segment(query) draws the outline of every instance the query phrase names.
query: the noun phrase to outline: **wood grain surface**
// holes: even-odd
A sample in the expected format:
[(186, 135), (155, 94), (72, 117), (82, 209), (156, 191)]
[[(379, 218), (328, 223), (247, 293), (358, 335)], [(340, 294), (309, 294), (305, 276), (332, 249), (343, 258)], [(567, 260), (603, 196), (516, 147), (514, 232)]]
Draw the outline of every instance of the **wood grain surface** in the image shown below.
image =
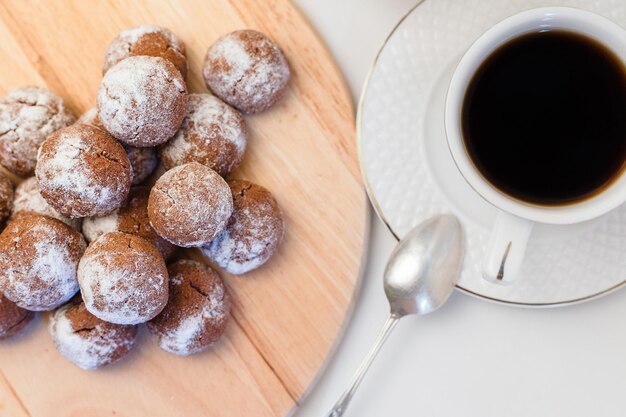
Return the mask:
[(25, 85), (42, 85), (61, 95), (77, 115), (94, 106), (105, 47), (121, 29), (148, 22), (168, 27), (186, 43), (190, 67), (188, 84), (191, 92), (207, 92), (201, 77), (201, 65), (207, 47), (225, 32), (246, 28), (261, 30), (280, 45), (289, 60), (293, 76), (285, 97), (270, 111), (246, 118), (252, 134), (244, 163), (231, 177), (248, 179), (264, 185), (273, 192), (285, 212), (287, 232), (279, 253), (263, 268), (239, 278), (223, 274), (234, 298), (233, 317), (224, 337), (213, 350), (182, 359), (161, 351), (142, 327), (138, 347), (123, 361), (98, 371), (82, 371), (58, 355), (47, 332), (47, 314), (42, 314), (25, 335), (0, 343), (0, 416), (22, 417), (109, 416), (283, 416), (293, 409), (322, 366), (344, 324), (358, 280), (367, 229), (367, 205), (356, 158), (354, 116), (350, 97), (335, 64), (315, 32), (288, 0), (244, 1), (212, 0), (164, 1), (1, 0), (0, 11), (0, 93)]

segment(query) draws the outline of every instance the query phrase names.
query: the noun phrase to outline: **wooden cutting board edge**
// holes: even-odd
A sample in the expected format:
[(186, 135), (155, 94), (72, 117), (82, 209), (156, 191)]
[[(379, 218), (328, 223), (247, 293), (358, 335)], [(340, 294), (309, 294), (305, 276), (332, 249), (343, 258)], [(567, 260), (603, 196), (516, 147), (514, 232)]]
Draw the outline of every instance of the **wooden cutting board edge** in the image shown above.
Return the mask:
[(323, 377), (328, 367), (335, 356), (336, 351), (339, 349), (342, 340), (355, 312), (356, 305), (361, 293), (366, 269), (367, 271), (371, 228), (372, 216), (372, 211), (368, 203), (366, 206), (364, 233), (367, 237), (364, 242), (363, 251), (361, 255), (360, 266), (357, 275), (351, 299), (346, 311), (343, 322), (337, 333), (335, 340), (330, 347), (327, 354), (315, 376), (312, 379), (308, 387), (302, 394), (299, 399), (296, 399), (290, 394), (295, 403), (291, 410), (286, 415), (286, 417), (292, 417), (297, 411), (300, 405), (312, 392)]
[[(367, 265), (366, 261), (369, 247), (369, 236), (371, 225), (371, 211), (367, 202), (364, 206), (365, 212), (363, 229), (364, 237), (363, 249), (358, 273), (355, 278), (353, 291), (341, 326), (322, 364), (308, 387), (299, 399), (294, 397), (285, 384), (281, 382), (294, 402), (294, 406), (286, 414), (290, 416), (296, 412), (300, 403), (311, 391), (323, 375), (325, 370), (332, 359), (354, 312), (354, 308), (362, 287), (363, 274)], [(7, 411), (11, 417), (30, 415), (23, 403), (4, 375), (0, 371), (0, 416), (4, 416)], [(294, 5), (294, 7), (303, 19), (309, 24), (309, 28), (314, 32), (327, 55), (326, 59), (331, 62), (334, 70), (341, 77), (341, 94), (346, 103), (349, 103), (351, 112), (354, 118), (354, 103), (344, 78), (343, 74), (323, 38), (298, 7)], [(356, 150), (356, 127), (353, 126), (353, 138), (352, 145)], [(19, 180), (15, 175), (8, 173), (12, 179)], [(260, 349), (255, 346), (260, 355), (265, 358)], [(363, 199), (367, 200), (365, 190), (363, 190)], [(276, 377), (280, 380), (280, 375), (275, 373)], [(357, 167), (357, 171), (360, 177), (360, 171)], [(357, 151), (353, 150), (355, 156)]]
[[(341, 326), (337, 333), (335, 340), (330, 347), (325, 358), (316, 374), (312, 379), (307, 389), (301, 394), (300, 398), (295, 398), (276, 372), (276, 376), (294, 401), (294, 406), (287, 412), (286, 417), (292, 417), (298, 410), (300, 405), (314, 389), (323, 377), (327, 368), (331, 362), (343, 339), (344, 334), (351, 321), (363, 284), (364, 275), (367, 268), (367, 262), (369, 251), (372, 216), (372, 212), (366, 191), (363, 188), (363, 196), (367, 201), (364, 207), (365, 211), (363, 228), (365, 239), (361, 256), (359, 270), (356, 277), (352, 295)], [(340, 76), (341, 86), (341, 93), (344, 97), (345, 102), (349, 103), (351, 112), (353, 116), (354, 149), (357, 159), (359, 158), (357, 150), (356, 119), (355, 103), (346, 81), (345, 76), (324, 39), (316, 27), (297, 5), (290, 1), (293, 7), (317, 38), (326, 55), (326, 61), (331, 63), (334, 71)], [(362, 183), (361, 163), (357, 160), (359, 178)], [(262, 356), (261, 350), (257, 349)]]

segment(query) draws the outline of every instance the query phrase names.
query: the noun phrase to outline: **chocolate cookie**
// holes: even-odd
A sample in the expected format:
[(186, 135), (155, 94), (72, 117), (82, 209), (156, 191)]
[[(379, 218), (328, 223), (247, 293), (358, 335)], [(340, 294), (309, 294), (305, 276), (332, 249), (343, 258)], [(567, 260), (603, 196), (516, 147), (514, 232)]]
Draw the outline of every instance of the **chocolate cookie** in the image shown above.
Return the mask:
[(21, 332), (35, 317), (35, 313), (19, 307), (0, 293), (0, 340), (11, 337)]
[(76, 124), (59, 130), (46, 139), (40, 148), (36, 174), (41, 195), (53, 208), (66, 217), (75, 218), (108, 214), (120, 206), (127, 196), (130, 188), (132, 171), (129, 160), (122, 146), (105, 131), (85, 124)]
[(154, 25), (145, 24), (139, 26), (127, 29), (123, 31), (111, 42), (106, 50), (103, 67), (103, 74), (107, 72), (110, 68), (122, 60), (132, 56), (144, 55), (164, 58), (172, 63), (178, 70), (181, 74), (183, 78), (187, 77), (188, 66), (184, 42), (179, 39), (168, 29)]
[(159, 346), (164, 350), (177, 355), (188, 355), (202, 351), (214, 344), (223, 334), (228, 321), (230, 308), (230, 298), (220, 276), (213, 269), (199, 262), (191, 260), (179, 260), (168, 267), (170, 277), (169, 286), (169, 301), (164, 310), (155, 318), (147, 323), (148, 330), (157, 337)]
[(160, 236), (176, 245), (184, 247), (194, 247), (208, 244), (226, 225), (233, 208), (232, 196), (226, 183), (214, 170), (195, 162), (170, 169), (158, 179), (151, 191), (148, 204), (148, 214), (152, 227)]
[(0, 290), (10, 300), (16, 303), (19, 307), (33, 311), (50, 310), (69, 300), (78, 290), (78, 285), (76, 271), (79, 260), (85, 250), (86, 244), (81, 234), (58, 220), (40, 215), (23, 215), (10, 222), (0, 236)]
[(158, 164), (157, 150), (153, 147), (149, 147), (145, 148), (135, 147), (122, 143), (123, 148), (126, 152), (132, 168), (133, 173), (131, 185), (138, 185), (143, 183), (155, 170)]
[(79, 296), (74, 300), (55, 311), (51, 316), (48, 328), (57, 349), (65, 358), (79, 367), (86, 370), (96, 369), (115, 362), (127, 355), (134, 346), (137, 338), (137, 327), (132, 325), (121, 325), (106, 322), (89, 313)]
[(78, 280), (86, 308), (95, 316), (108, 322), (120, 324), (138, 324), (154, 318), (166, 306), (168, 295), (168, 277), (165, 262), (156, 247), (141, 237), (121, 232), (112, 232), (103, 235), (89, 245), (78, 266)]
[(139, 147), (147, 147), (159, 145), (173, 136), (181, 125), (185, 115), (188, 101), (186, 84), (180, 73), (172, 63), (160, 57), (140, 56), (133, 56), (119, 62), (106, 73), (101, 83), (97, 98), (98, 114), (106, 130), (119, 140), (129, 145)]
[(168, 169), (190, 162), (197, 162), (207, 166), (224, 176), (231, 172), (242, 160), (247, 142), (247, 129), (244, 119), (240, 113), (217, 98), (208, 94), (189, 94), (189, 100), (187, 114), (180, 129), (173, 138), (159, 148), (159, 156), (164, 166)]
[(0, 173), (0, 225), (3, 225), (5, 220), (9, 217), (13, 208), (14, 204), (15, 194), (13, 184), (11, 180), (4, 174)]
[(0, 100), (0, 163), (10, 171), (20, 176), (25, 177), (33, 174), (37, 160), (37, 152), (41, 144), (50, 134), (59, 129), (68, 126), (74, 122), (75, 118), (60, 97), (43, 88), (37, 87), (24, 87), (12, 91)]
[(268, 190), (260, 186), (244, 180), (230, 180), (228, 184), (232, 192), (234, 207), (233, 213), (226, 228), (220, 232), (209, 245), (201, 248), (202, 253), (215, 263), (228, 272), (234, 274), (243, 274), (264, 264), (275, 252), (283, 237), (284, 231), (284, 222), (282, 213), (275, 199)]
[(228, 34), (220, 38), (208, 49), (203, 68), (203, 74), (206, 85), (213, 93), (229, 104), (246, 113), (258, 113), (271, 107), (282, 95), (290, 77), (290, 70), (284, 55), (278, 46), (261, 33), (251, 30), (240, 30)]

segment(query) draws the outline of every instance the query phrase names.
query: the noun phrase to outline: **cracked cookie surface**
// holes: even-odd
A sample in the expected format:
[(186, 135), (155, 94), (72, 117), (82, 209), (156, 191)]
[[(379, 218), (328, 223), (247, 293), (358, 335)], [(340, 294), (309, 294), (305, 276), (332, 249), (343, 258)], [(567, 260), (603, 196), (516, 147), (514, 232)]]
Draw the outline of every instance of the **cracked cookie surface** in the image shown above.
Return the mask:
[(267, 109), (277, 102), (283, 94), (290, 77), (290, 70), (286, 59), (283, 53), (277, 45), (260, 32), (249, 30), (240, 30), (228, 34), (220, 38), (208, 49), (203, 66), (203, 77), (208, 88), (222, 100), (245, 113), (257, 113)]
[(154, 25), (145, 24), (122, 31), (109, 45), (105, 54), (103, 68), (103, 75), (113, 66), (122, 60), (132, 56), (142, 55), (159, 57), (169, 60), (178, 70), (185, 80), (187, 76), (188, 66), (186, 55), (186, 49), (184, 43), (168, 29)]
[(187, 113), (181, 127), (174, 137), (160, 147), (159, 152), (160, 160), (167, 169), (190, 162), (197, 162), (207, 166), (224, 176), (236, 168), (243, 158), (247, 142), (247, 130), (244, 118), (239, 112), (216, 97), (209, 94), (190, 94)]
[(133, 56), (119, 62), (106, 73), (101, 83), (97, 98), (98, 115), (106, 130), (119, 140), (129, 145), (139, 147), (151, 147), (163, 143), (173, 136), (181, 125), (186, 113), (188, 97), (186, 84), (180, 73), (172, 63), (160, 57), (140, 56)]
[(86, 248), (86, 244), (81, 234), (58, 220), (40, 215), (26, 214), (13, 220), (0, 235), (0, 291), (8, 298), (20, 307), (33, 311), (41, 311), (53, 309), (70, 299), (78, 291), (77, 272), (78, 262)]
[(97, 317), (108, 322), (120, 324), (137, 324), (152, 319), (164, 308), (168, 297), (168, 277), (166, 265), (158, 249), (148, 241), (138, 236), (120, 232), (111, 232), (103, 235), (90, 244), (78, 266), (78, 280), (83, 299), (88, 310)]
[(161, 313), (147, 324), (149, 331), (156, 336), (159, 345), (163, 350), (179, 355), (188, 355), (202, 351), (214, 344), (224, 333), (230, 314), (230, 298), (226, 288), (219, 274), (208, 266), (200, 262), (191, 260), (179, 260), (168, 267), (170, 279), (169, 284), (169, 300), (167, 305)]
[(123, 147), (105, 131), (85, 124), (76, 124), (59, 130), (46, 139), (40, 148), (36, 174), (40, 193), (53, 208), (66, 217), (75, 218), (103, 215), (110, 213), (121, 205), (127, 196), (131, 186), (131, 166)]
[(37, 152), (40, 145), (50, 134), (59, 129), (70, 125), (75, 121), (75, 117), (65, 105), (63, 99), (57, 95), (43, 88), (37, 87), (24, 87), (12, 91), (0, 100), (0, 163), (11, 172), (23, 177), (32, 175), (37, 161)]
[(260, 186), (245, 180), (229, 180), (228, 184), (232, 192), (234, 204), (233, 213), (229, 220), (228, 224), (209, 245), (201, 248), (202, 253), (226, 271), (233, 274), (243, 274), (257, 268), (265, 263), (276, 251), (284, 235), (284, 222), (283, 215), (276, 200), (268, 190)]
[[(121, 144), (126, 152), (132, 168), (132, 185), (136, 185), (140, 184), (148, 178), (154, 171), (158, 164), (157, 150), (152, 147), (147, 147), (141, 148), (128, 145), (122, 142)], [(92, 108), (81, 115), (77, 121), (77, 123), (87, 124), (101, 129), (106, 130), (99, 117), (96, 108)]]
[(81, 299), (78, 297), (57, 310), (51, 315), (48, 328), (56, 348), (64, 357), (82, 369), (95, 369), (115, 362), (126, 356), (134, 346), (137, 338), (137, 327), (133, 325), (121, 325), (106, 322), (89, 313)]
[(195, 247), (208, 244), (226, 225), (233, 209), (232, 196), (227, 184), (218, 173), (196, 161), (170, 169), (158, 179), (151, 191), (148, 203), (148, 215), (152, 226), (159, 235), (177, 246), (188, 247)]

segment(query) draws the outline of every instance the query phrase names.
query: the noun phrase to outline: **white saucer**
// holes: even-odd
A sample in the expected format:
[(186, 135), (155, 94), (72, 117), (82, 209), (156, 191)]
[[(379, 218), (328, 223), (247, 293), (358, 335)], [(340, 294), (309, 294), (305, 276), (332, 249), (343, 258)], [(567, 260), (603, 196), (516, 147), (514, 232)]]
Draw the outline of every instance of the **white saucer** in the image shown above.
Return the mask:
[(605, 294), (626, 284), (626, 205), (594, 221), (572, 226), (537, 225), (531, 237), (519, 280), (508, 287), (483, 281), (480, 266), (496, 211), (468, 186), (457, 170), (447, 148), (443, 119), (444, 99), (451, 74), (465, 49), (485, 30), (506, 17), (527, 9), (546, 6), (565, 6), (576, 7), (601, 14), (626, 28), (626, 2), (613, 0), (561, 1), (529, 0), (425, 0), (412, 9), (397, 25), (378, 54), (361, 97), (357, 125), (361, 165), (368, 193), (378, 215), (396, 237), (401, 237), (413, 226), (437, 213), (451, 212), (459, 216), (465, 227), (467, 248), (464, 268), (458, 287), (462, 290), (488, 300), (524, 306), (553, 306), (585, 301)]

